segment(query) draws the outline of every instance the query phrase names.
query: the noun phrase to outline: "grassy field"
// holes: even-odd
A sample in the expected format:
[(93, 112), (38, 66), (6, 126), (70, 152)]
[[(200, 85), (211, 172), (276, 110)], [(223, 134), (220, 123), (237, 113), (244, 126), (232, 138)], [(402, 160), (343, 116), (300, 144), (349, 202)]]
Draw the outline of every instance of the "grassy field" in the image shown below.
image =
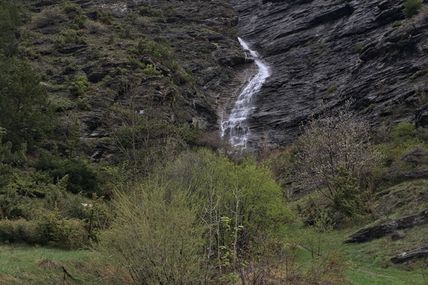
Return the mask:
[[(306, 248), (318, 248), (318, 242), (320, 245), (320, 254), (325, 255), (334, 253), (341, 255), (346, 263), (346, 276), (351, 285), (428, 285), (428, 269), (421, 269), (422, 265), (413, 267), (405, 265), (401, 266), (395, 265), (389, 262), (391, 249), (384, 246), (391, 243), (385, 240), (386, 238), (362, 244), (344, 244), (343, 242), (348, 234), (353, 230), (341, 231), (335, 231), (328, 233), (323, 233), (319, 238), (317, 235), (306, 230), (301, 232), (299, 229), (291, 231), (292, 235), (300, 236), (300, 242), (305, 245), (305, 249), (300, 249), (298, 253), (298, 261), (309, 267), (312, 259), (310, 251)], [(316, 238), (310, 238), (310, 235), (316, 236)]]
[[(96, 269), (91, 273), (87, 273), (88, 264), (95, 262), (97, 258), (96, 254), (90, 251), (78, 250), (80, 251), (68, 251), (56, 249), (36, 247), (0, 245), (0, 285), (19, 284), (102, 284), (100, 278), (96, 276)], [(72, 281), (72, 278), (68, 276), (64, 273), (64, 269), (77, 280)]]
[[(336, 253), (342, 256), (345, 263), (347, 280), (353, 285), (428, 285), (428, 270), (423, 270), (421, 266), (400, 266), (392, 265), (389, 261), (391, 254), (395, 249), (386, 238), (363, 244), (344, 244), (343, 241), (354, 229), (343, 231), (335, 231), (319, 234), (297, 226), (291, 226), (284, 230), (285, 235), (294, 242), (301, 244), (302, 248), (297, 251), (297, 258), (302, 270), (312, 265), (311, 248), (318, 250), (323, 255)], [(0, 249), (0, 285), (29, 284), (38, 284), (42, 285), (57, 284), (127, 284), (126, 280), (113, 279), (122, 274), (103, 264), (97, 252), (87, 250), (69, 251), (50, 248), (3, 245)], [(422, 231), (406, 232), (408, 241), (414, 241)], [(64, 267), (74, 279), (64, 274)], [(397, 247), (403, 246), (404, 241), (398, 241)]]
[[(56, 249), (21, 246), (0, 246), (0, 285), (25, 284), (106, 284), (108, 277), (105, 272), (110, 276), (114, 273), (99, 264), (97, 253), (89, 251), (65, 251)], [(341, 253), (345, 258), (347, 265), (346, 275), (351, 285), (428, 285), (428, 273), (419, 269), (411, 271), (407, 268), (396, 266), (385, 267), (375, 258), (370, 257), (365, 253), (366, 249), (363, 245), (344, 245), (337, 242), (341, 235), (329, 234), (330, 242), (321, 251), (323, 255), (333, 251)], [(301, 249), (299, 253), (299, 261), (309, 266), (311, 259), (309, 251)], [(64, 275), (63, 267), (73, 276), (74, 280)], [(124, 284), (122, 279), (121, 283), (112, 284)]]

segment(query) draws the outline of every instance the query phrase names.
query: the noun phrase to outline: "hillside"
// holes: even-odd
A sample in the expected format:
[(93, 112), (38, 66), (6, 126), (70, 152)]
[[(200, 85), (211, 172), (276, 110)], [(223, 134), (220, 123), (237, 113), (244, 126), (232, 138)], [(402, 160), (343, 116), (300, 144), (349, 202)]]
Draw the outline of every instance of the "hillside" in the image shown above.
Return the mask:
[(275, 0), (155, 0), (0, 0), (0, 284), (282, 284), (303, 285), (428, 284), (428, 4), (426, 0), (377, 0), (373, 1)]

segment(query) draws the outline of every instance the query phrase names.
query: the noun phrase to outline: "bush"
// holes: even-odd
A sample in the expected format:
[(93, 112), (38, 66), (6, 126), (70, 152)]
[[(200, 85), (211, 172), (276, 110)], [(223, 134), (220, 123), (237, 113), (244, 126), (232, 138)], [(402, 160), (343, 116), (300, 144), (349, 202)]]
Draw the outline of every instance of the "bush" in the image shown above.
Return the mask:
[(177, 159), (155, 173), (163, 173), (159, 175), (151, 175), (142, 183), (127, 193), (121, 192), (115, 200), (116, 216), (112, 228), (101, 237), (102, 247), (108, 256), (126, 266), (136, 283), (199, 284), (202, 280), (202, 274), (208, 280), (219, 283), (236, 275), (231, 273), (243, 266), (251, 258), (257, 259), (269, 252), (266, 248), (277, 236), (282, 225), (291, 220), (291, 215), (283, 202), (281, 190), (271, 177), (268, 170), (248, 160), (238, 166), (224, 157), (205, 150), (195, 152), (185, 152)]
[(203, 228), (197, 224), (197, 212), (189, 207), (186, 195), (180, 192), (170, 193), (164, 186), (153, 183), (147, 183), (136, 187), (124, 194), (120, 192), (115, 202), (116, 217), (110, 230), (101, 235), (100, 245), (102, 250), (112, 261), (121, 264), (130, 274), (135, 284), (199, 284), (203, 277), (202, 271), (203, 249)]
[(91, 165), (84, 161), (76, 159), (62, 159), (56, 158), (50, 155), (46, 155), (41, 157), (35, 166), (37, 170), (46, 171), (57, 181), (68, 175), (68, 183), (66, 189), (70, 192), (75, 194), (79, 193), (88, 194), (96, 193), (101, 195), (100, 183), (97, 172)]
[(36, 234), (36, 227), (35, 223), (23, 219), (13, 220), (4, 220), (0, 220), (0, 242), (19, 243), (26, 243), (33, 244), (38, 241)]
[(0, 220), (0, 242), (25, 243), (32, 245), (50, 245), (66, 249), (74, 249), (81, 248), (88, 244), (88, 235), (86, 230), (82, 221), (76, 220), (69, 220), (60, 218), (56, 213), (47, 213), (35, 220), (30, 220), (30, 221), (22, 219), (16, 220)]
[(404, 3), (404, 12), (406, 16), (406, 17), (410, 18), (418, 13), (422, 6), (423, 2), (422, 0), (406, 0)]
[[(267, 168), (257, 166), (254, 162), (248, 160), (239, 165), (235, 165), (225, 157), (217, 155), (209, 151), (202, 150), (197, 152), (188, 152), (181, 155), (176, 161), (171, 163), (162, 171), (171, 191), (183, 191), (190, 190), (193, 201), (198, 204), (199, 214), (206, 225), (210, 228), (206, 247), (208, 256), (212, 256), (214, 260), (221, 260), (220, 264), (214, 265), (222, 267), (236, 266), (241, 258), (251, 253), (255, 255), (263, 249), (266, 243), (271, 237), (276, 235), (281, 225), (291, 220), (291, 213), (286, 207), (282, 197), (282, 191), (272, 178)], [(218, 240), (215, 244), (208, 241)]]
[[(368, 123), (360, 119), (346, 108), (335, 114), (323, 114), (320, 118), (310, 120), (303, 133), (298, 139), (296, 145), (297, 153), (296, 158), (295, 183), (300, 187), (308, 191), (315, 189), (321, 192), (324, 198), (331, 202), (335, 209), (348, 216), (356, 212), (364, 212), (364, 208), (348, 208), (352, 205), (362, 205), (362, 194), (364, 187), (368, 182), (370, 169), (374, 168), (379, 163), (379, 157), (370, 144), (370, 131)], [(347, 200), (342, 199), (347, 196)]]
[(76, 219), (62, 219), (57, 213), (51, 212), (49, 213), (44, 213), (35, 221), (36, 225), (35, 227), (36, 243), (42, 245), (51, 245), (67, 249), (74, 249), (81, 248), (88, 244), (89, 238), (83, 222)]
[(56, 47), (60, 48), (69, 44), (86, 44), (86, 42), (83, 36), (81, 31), (79, 31), (72, 29), (68, 29), (61, 31), (61, 33), (56, 37), (55, 42)]
[(86, 75), (84, 74), (79, 74), (77, 75), (76, 75), (70, 85), (70, 90), (73, 96), (80, 96), (84, 95), (89, 88), (89, 82)]
[(34, 16), (33, 15), (31, 26), (32, 24), (32, 28), (37, 29), (41, 29), (59, 23), (66, 21), (66, 17), (58, 7), (48, 7), (44, 9), (39, 13)]

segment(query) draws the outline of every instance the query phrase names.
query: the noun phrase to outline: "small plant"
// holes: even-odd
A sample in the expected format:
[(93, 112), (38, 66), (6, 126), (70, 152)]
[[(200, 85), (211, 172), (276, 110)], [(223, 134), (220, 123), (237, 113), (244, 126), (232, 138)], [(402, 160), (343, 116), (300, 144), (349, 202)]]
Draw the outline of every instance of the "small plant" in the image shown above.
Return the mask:
[(355, 46), (355, 50), (357, 53), (361, 53), (362, 52), (364, 48), (364, 44), (361, 42), (357, 42)]
[(335, 93), (337, 90), (338, 89), (336, 84), (332, 84), (327, 90), (327, 93), (330, 94)]
[(85, 74), (79, 74), (77, 75), (76, 75), (71, 83), (70, 89), (71, 93), (75, 96), (81, 96), (85, 94), (89, 87), (89, 82)]
[(81, 7), (78, 5), (69, 1), (67, 1), (63, 3), (62, 6), (63, 11), (68, 15), (69, 14), (80, 14), (81, 12)]
[(423, 3), (422, 0), (406, 0), (404, 4), (404, 12), (406, 16), (406, 17), (410, 18), (418, 13), (421, 8)]
[(59, 34), (55, 40), (55, 45), (58, 47), (62, 47), (68, 44), (85, 44), (85, 40), (82, 36), (81, 32), (74, 29), (67, 29), (65, 30), (64, 30)]
[(147, 64), (143, 70), (144, 74), (148, 75), (149, 76), (157, 76), (161, 74), (161, 73), (158, 69), (157, 70), (155, 66), (151, 64)]

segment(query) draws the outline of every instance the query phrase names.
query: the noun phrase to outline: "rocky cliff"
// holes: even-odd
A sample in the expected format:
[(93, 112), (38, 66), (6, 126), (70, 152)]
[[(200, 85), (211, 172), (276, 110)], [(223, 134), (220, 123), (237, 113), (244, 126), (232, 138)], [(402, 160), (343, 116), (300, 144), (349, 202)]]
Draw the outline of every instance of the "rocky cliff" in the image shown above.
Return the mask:
[[(150, 137), (151, 145), (155, 147), (165, 143), (165, 137), (178, 132), (185, 126), (199, 128), (208, 132), (213, 131), (217, 132), (218, 124), (217, 112), (222, 98), (226, 98), (241, 86), (240, 70), (245, 62), (245, 57), (236, 39), (237, 35), (236, 27), (238, 16), (227, 0), (201, 1), (189, 1), (169, 0), (149, 1), (76, 0), (70, 1), (38, 0), (25, 2), (29, 8), (26, 22), (20, 30), (21, 54), (30, 61), (40, 73), (56, 111), (62, 114), (62, 129), (57, 131), (71, 137), (76, 132), (80, 137), (80, 148), (94, 160), (109, 158), (117, 152), (114, 140), (115, 132), (127, 122), (120, 118), (120, 109), (126, 108), (138, 113), (142, 120), (148, 118), (146, 123), (152, 130), (141, 129), (140, 133), (147, 132)], [(143, 148), (148, 148), (146, 141)]]
[(353, 108), (377, 125), (405, 119), (415, 120), (420, 124), (426, 124), (428, 80), (428, 9), (426, 1), (418, 15), (406, 18), (402, 0), (346, 1), (302, 0), (259, 0), (255, 1), (233, 0), (233, 4), (240, 17), (239, 24), (239, 34), (245, 39), (250, 42), (273, 68), (273, 74), (258, 95), (255, 103), (257, 107), (250, 120), (253, 143), (257, 144), (262, 139), (274, 145), (282, 145), (291, 142), (299, 130), (299, 126), (310, 115), (320, 113), (323, 108), (333, 108), (342, 104), (347, 99), (353, 99)]

